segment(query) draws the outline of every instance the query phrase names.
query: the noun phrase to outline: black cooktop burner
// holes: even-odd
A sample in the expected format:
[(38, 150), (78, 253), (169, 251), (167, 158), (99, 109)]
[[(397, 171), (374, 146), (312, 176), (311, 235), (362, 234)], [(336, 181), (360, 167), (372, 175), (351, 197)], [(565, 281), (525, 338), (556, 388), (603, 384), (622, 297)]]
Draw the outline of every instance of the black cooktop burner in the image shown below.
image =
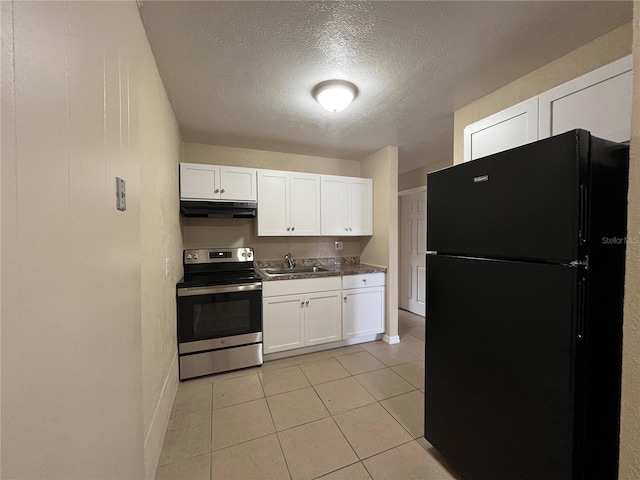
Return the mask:
[(209, 249), (198, 249), (184, 250), (183, 255), (184, 279), (177, 284), (177, 288), (201, 287), (214, 286), (246, 284), (261, 282), (261, 277), (254, 271), (253, 248), (211, 248)]
[(181, 282), (177, 284), (177, 288), (226, 285), (243, 284), (261, 282), (261, 277), (253, 271), (241, 272), (236, 272), (210, 273), (187, 275), (185, 277)]

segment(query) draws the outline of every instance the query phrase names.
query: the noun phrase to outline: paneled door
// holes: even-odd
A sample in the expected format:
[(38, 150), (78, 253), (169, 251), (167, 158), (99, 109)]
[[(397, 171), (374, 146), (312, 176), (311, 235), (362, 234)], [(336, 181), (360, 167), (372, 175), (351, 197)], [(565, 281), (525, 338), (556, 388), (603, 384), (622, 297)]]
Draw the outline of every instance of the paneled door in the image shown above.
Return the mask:
[(400, 250), (400, 280), (399, 303), (400, 307), (419, 315), (425, 316), (426, 282), (425, 257), (426, 253), (426, 187), (400, 193), (399, 203), (400, 207), (400, 236), (399, 240)]

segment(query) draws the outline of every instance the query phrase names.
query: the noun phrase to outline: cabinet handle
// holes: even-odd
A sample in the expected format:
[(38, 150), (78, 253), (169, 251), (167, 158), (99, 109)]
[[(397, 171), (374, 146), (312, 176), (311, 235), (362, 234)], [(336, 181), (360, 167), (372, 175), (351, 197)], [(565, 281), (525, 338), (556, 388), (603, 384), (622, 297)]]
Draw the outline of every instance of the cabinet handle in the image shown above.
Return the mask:
[(362, 279), (362, 282), (366, 284), (367, 279), (366, 281), (366, 279)]
[(309, 300), (307, 300), (306, 303), (305, 301), (307, 308), (309, 304)]
[(291, 230), (294, 231), (295, 229), (295, 227), (291, 227)]
[[(352, 228), (350, 226), (349, 231), (352, 231)], [(223, 189), (223, 191), (224, 191), (224, 190)]]
[(221, 193), (224, 193), (225, 191), (225, 189), (221, 189)]
[(214, 192), (214, 193), (218, 193), (221, 191), (219, 189), (215, 189)]
[(345, 231), (348, 231), (349, 230), (346, 226), (345, 229)]
[(347, 302), (347, 296), (345, 296), (344, 299), (345, 302)]
[(287, 231), (290, 231), (291, 229), (291, 227), (287, 227)]
[(304, 307), (304, 301), (301, 301), (301, 307)]

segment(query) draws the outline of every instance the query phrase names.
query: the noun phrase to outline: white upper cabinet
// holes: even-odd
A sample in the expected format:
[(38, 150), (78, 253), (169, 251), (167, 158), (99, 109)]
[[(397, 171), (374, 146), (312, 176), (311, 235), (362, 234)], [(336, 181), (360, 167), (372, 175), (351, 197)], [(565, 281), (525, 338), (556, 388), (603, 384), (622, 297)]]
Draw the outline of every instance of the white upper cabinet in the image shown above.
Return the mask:
[(291, 212), (291, 235), (305, 235), (307, 236), (320, 235), (321, 231), (321, 218), (320, 214), (321, 198), (321, 188), (320, 175), (303, 173), (291, 172), (290, 177), (291, 194), (290, 198)]
[(577, 128), (588, 130), (595, 136), (618, 142), (630, 141), (632, 94), (632, 56), (630, 55), (546, 92), (539, 97), (539, 138), (545, 138)]
[(322, 229), (322, 235), (345, 236), (372, 235), (373, 219), (373, 187), (371, 179), (322, 175), (321, 221)]
[(540, 95), (467, 126), (464, 130), (464, 145), (463, 160), (468, 161), (578, 128), (587, 130), (597, 137), (619, 142), (630, 141), (632, 93), (632, 56), (630, 55), (561, 85)]
[(532, 142), (538, 140), (538, 98), (536, 97), (497, 113), (466, 127), (464, 131), (464, 162), (469, 161)]
[(257, 194), (256, 170), (247, 168), (222, 166), (220, 168), (220, 198), (226, 200), (246, 200), (257, 201)]
[(257, 216), (258, 236), (309, 236), (320, 235), (320, 175), (281, 171), (265, 170), (258, 170), (258, 200), (259, 204)]
[(348, 220), (349, 235), (373, 235), (373, 187), (371, 179), (355, 178), (351, 178), (348, 183)]
[(247, 168), (200, 164), (180, 163), (180, 199), (185, 200), (200, 200), (257, 201), (256, 170)]

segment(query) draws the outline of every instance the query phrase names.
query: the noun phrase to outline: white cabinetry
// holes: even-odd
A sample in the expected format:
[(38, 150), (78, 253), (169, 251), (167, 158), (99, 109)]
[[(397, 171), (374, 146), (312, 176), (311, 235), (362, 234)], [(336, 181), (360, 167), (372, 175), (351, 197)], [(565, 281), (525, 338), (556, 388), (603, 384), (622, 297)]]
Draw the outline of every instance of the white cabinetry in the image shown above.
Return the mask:
[(342, 284), (343, 290), (343, 305), (342, 309), (343, 329), (343, 338), (345, 339), (384, 332), (385, 306), (385, 273), (380, 273), (344, 276)]
[(464, 161), (469, 161), (532, 142), (538, 139), (538, 98), (533, 98), (490, 116), (466, 127), (464, 131)]
[(373, 219), (373, 187), (371, 179), (362, 178), (321, 175), (321, 223), (322, 235), (351, 236), (372, 235)]
[(632, 56), (630, 55), (546, 92), (539, 97), (539, 138), (545, 138), (577, 128), (588, 130), (595, 136), (618, 142), (630, 141), (632, 93)]
[(320, 175), (293, 172), (266, 170), (258, 170), (258, 192), (259, 206), (257, 216), (258, 236), (304, 236), (320, 235)]
[(597, 137), (619, 142), (630, 141), (632, 93), (632, 55), (623, 58), (561, 85), (540, 95), (469, 125), (464, 130), (464, 145), (463, 160), (468, 161), (578, 128), (587, 130)]
[(342, 338), (342, 324), (340, 303), (341, 291), (341, 277), (326, 277), (328, 278), (273, 281), (263, 283), (263, 315), (264, 349), (265, 354), (336, 341)]
[(257, 201), (256, 170), (247, 168), (200, 164), (180, 163), (180, 199), (185, 200), (208, 200), (213, 201), (217, 200), (240, 201)]

